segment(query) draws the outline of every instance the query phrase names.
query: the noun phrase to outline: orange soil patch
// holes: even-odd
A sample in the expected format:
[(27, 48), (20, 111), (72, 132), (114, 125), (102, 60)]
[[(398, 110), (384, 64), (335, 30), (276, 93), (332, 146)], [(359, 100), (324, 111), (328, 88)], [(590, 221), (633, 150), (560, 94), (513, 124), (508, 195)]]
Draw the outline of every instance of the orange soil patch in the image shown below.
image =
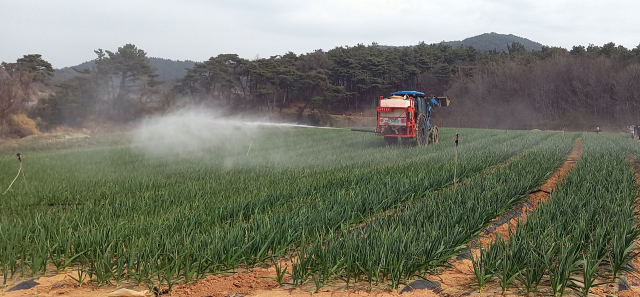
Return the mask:
[[(34, 280), (39, 284), (31, 289), (7, 292), (0, 291), (0, 296), (15, 297), (29, 297), (38, 296), (42, 297), (47, 296), (67, 296), (80, 297), (85, 296), (89, 297), (106, 296), (111, 292), (115, 291), (115, 287), (96, 287), (90, 284), (84, 284), (78, 287), (78, 283), (69, 277), (68, 275), (77, 276), (75, 272), (69, 272), (48, 277), (44, 276)], [(144, 290), (143, 288), (138, 291)]]
[(195, 296), (199, 297), (203, 296), (222, 297), (232, 294), (250, 294), (259, 290), (272, 289), (278, 286), (276, 282), (264, 277), (275, 277), (275, 270), (271, 271), (268, 269), (259, 268), (254, 270), (241, 272), (226, 276), (224, 275), (212, 275), (199, 280), (195, 283), (187, 285), (182, 284), (174, 286), (171, 291), (167, 296)]
[(527, 199), (528, 203), (527, 206), (522, 208), (522, 213), (520, 218), (516, 217), (512, 218), (506, 223), (498, 227), (492, 232), (479, 239), (478, 244), (486, 248), (491, 242), (495, 240), (499, 233), (504, 239), (508, 239), (510, 229), (514, 231), (519, 218), (522, 221), (526, 219), (526, 214), (532, 212), (538, 205), (548, 201), (552, 192), (561, 184), (564, 179), (576, 165), (582, 152), (582, 145), (581, 140), (579, 137), (575, 143), (574, 148), (563, 165), (539, 188), (539, 190), (529, 195)]
[[(290, 285), (285, 285), (279, 288), (276, 282), (264, 277), (276, 277), (275, 267), (272, 267), (267, 269), (257, 268), (251, 271), (240, 272), (229, 276), (217, 275), (210, 276), (188, 285), (176, 285), (167, 296), (194, 296), (201, 297), (205, 296), (218, 297), (238, 297), (243, 295), (265, 297), (281, 297), (285, 296), (290, 297), (354, 297), (358, 296), (381, 297), (393, 297), (401, 295), (396, 291), (391, 291), (387, 289), (375, 288), (370, 292), (364, 283), (352, 285), (351, 289), (346, 289), (343, 283), (336, 283), (325, 286), (318, 292), (314, 293), (314, 286), (311, 284), (306, 284), (298, 288), (294, 288)], [(420, 290), (403, 294), (408, 297), (415, 296), (429, 296), (434, 297), (439, 295), (427, 290)], [(291, 279), (287, 276), (284, 280), (285, 282)]]
[[(204, 296), (221, 297), (227, 296), (231, 294), (243, 296), (261, 290), (271, 289), (277, 287), (277, 282), (263, 277), (275, 277), (275, 269), (266, 269), (258, 268), (253, 270), (241, 272), (230, 275), (213, 275), (209, 276), (189, 285), (179, 284), (175, 285), (170, 293), (161, 296), (195, 296), (200, 297)], [(134, 291), (141, 292), (148, 289), (145, 287), (140, 287), (133, 285), (125, 285), (121, 287), (117, 287), (110, 285), (99, 287), (86, 282), (81, 286), (68, 275), (75, 276), (75, 271), (63, 274), (59, 274), (51, 277), (40, 277), (34, 281), (40, 284), (30, 289), (8, 292), (0, 292), (0, 296), (15, 297), (38, 296), (85, 296), (90, 297), (105, 296), (121, 288), (126, 288)], [(153, 292), (146, 295), (153, 296)]]
[[(276, 290), (264, 290), (258, 291), (247, 297), (281, 297), (285, 296), (290, 297), (354, 297), (362, 296), (371, 297), (396, 297), (401, 295), (397, 292), (377, 290), (370, 292), (366, 290), (342, 290), (338, 291), (330, 290), (321, 290), (317, 293), (314, 293), (296, 289), (297, 290), (274, 289)], [(406, 297), (415, 297), (419, 296), (424, 297), (434, 297), (441, 296), (429, 290), (417, 290), (415, 291), (403, 293), (401, 296)]]

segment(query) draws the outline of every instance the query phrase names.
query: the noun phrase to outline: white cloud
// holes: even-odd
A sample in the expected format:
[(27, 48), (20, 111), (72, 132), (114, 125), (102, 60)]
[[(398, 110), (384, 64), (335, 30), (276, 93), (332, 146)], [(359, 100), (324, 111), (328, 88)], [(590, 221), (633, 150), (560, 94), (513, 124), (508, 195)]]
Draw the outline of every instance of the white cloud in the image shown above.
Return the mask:
[(458, 40), (488, 32), (510, 33), (545, 44), (569, 48), (574, 45), (602, 44), (612, 42), (631, 48), (640, 43), (640, 37), (637, 33), (640, 23), (637, 13), (640, 9), (640, 2), (628, 0), (609, 1), (577, 0), (540, 1), (506, 0), (446, 1), (392, 0), (256, 0), (124, 1), (37, 0), (21, 1), (0, 0), (4, 15), (0, 20), (1, 33), (0, 61), (13, 61), (25, 54), (39, 53), (56, 67), (71, 66), (96, 57), (92, 50), (100, 48), (114, 50), (127, 43), (133, 43), (152, 56), (174, 59), (204, 60), (222, 53), (236, 53), (245, 58), (266, 57), (292, 51), (299, 54), (321, 48), (327, 50), (336, 46), (377, 43), (392, 45), (410, 45), (423, 41), (430, 43), (446, 40)]

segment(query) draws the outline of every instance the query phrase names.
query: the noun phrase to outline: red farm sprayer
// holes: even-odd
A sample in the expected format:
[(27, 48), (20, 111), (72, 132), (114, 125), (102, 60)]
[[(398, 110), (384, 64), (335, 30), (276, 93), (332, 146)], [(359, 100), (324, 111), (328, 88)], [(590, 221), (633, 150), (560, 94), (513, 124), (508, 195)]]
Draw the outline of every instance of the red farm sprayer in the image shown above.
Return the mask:
[(447, 97), (427, 97), (424, 93), (415, 91), (401, 91), (392, 93), (388, 99), (380, 95), (377, 111), (377, 122), (376, 131), (356, 129), (352, 129), (353, 131), (368, 132), (374, 132), (378, 136), (383, 136), (386, 144), (390, 145), (397, 143), (399, 138), (402, 139), (402, 143), (406, 144), (414, 137), (417, 141), (417, 145), (422, 146), (431, 143), (437, 143), (439, 135), (437, 126), (432, 126), (430, 122), (430, 118), (432, 107), (436, 106), (441, 107), (448, 106), (450, 102)]

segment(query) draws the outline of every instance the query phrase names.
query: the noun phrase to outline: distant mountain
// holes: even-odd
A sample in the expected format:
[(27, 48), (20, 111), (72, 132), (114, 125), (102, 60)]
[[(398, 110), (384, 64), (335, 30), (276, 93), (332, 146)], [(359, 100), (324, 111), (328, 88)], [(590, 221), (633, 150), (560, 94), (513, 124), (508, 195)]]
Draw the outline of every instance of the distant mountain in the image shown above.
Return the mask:
[(90, 69), (95, 65), (95, 61), (91, 60), (93, 61), (88, 61), (75, 66), (60, 68), (62, 69), (55, 69), (54, 73), (54, 77), (57, 79), (68, 79), (73, 77), (77, 75), (77, 72), (72, 69), (73, 68), (77, 69), (78, 70), (82, 70), (87, 68)]
[(543, 45), (537, 42), (511, 34), (508, 35), (491, 32), (468, 38), (461, 41), (456, 41), (440, 42), (443, 44), (450, 45), (455, 48), (462, 46), (469, 47), (467, 46), (472, 46), (476, 49), (483, 51), (488, 51), (492, 50), (508, 52), (507, 45), (510, 45), (514, 42), (518, 42), (524, 45), (527, 50), (541, 50)]
[(164, 81), (174, 80), (175, 79), (182, 78), (187, 74), (186, 68), (192, 68), (196, 62), (188, 60), (183, 61), (166, 59), (152, 57), (149, 58), (151, 66), (157, 68), (156, 74), (158, 74), (157, 80)]
[[(186, 68), (192, 68), (196, 62), (188, 60), (182, 61), (151, 57), (149, 59), (150, 64), (157, 69), (155, 74), (158, 74), (157, 80), (162, 81), (168, 81), (184, 77), (186, 73)], [(54, 75), (56, 79), (67, 79), (77, 75), (77, 72), (72, 69), (73, 68), (80, 70), (87, 68), (91, 69), (95, 64), (95, 60), (91, 60), (72, 67), (67, 67), (55, 70)]]

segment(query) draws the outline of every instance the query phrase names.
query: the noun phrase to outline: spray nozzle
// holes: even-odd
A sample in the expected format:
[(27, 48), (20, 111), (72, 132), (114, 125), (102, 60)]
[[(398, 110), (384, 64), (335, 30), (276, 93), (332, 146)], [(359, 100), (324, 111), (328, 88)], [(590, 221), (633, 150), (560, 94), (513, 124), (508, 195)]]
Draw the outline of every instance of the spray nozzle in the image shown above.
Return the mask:
[(19, 153), (17, 153), (17, 157), (21, 163), (21, 154)]
[(456, 134), (456, 136), (455, 145), (458, 146), (459, 138), (459, 134)]

